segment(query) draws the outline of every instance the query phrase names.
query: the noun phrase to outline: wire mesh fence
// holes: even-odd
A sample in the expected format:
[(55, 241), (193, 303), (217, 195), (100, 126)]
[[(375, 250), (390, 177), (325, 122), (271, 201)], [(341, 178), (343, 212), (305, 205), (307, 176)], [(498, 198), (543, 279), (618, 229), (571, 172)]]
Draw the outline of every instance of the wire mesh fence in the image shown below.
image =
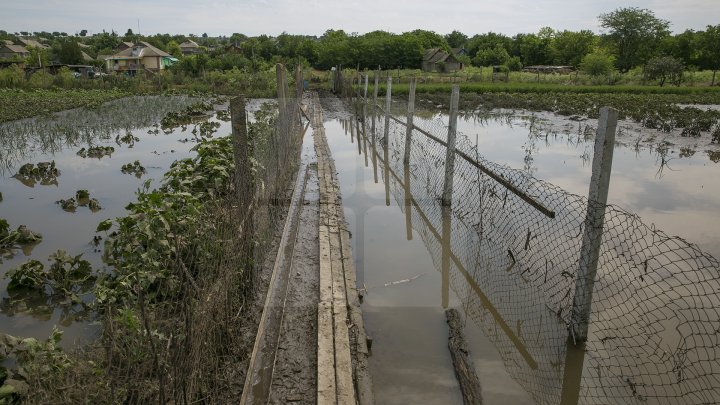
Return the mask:
[[(432, 255), (434, 263), (461, 300), (468, 318), (478, 324), (498, 349), (510, 374), (526, 389), (538, 404), (568, 403), (604, 404), (609, 403), (717, 403), (720, 399), (720, 344), (720, 265), (718, 260), (681, 238), (666, 235), (618, 206), (606, 205), (587, 343), (574, 341), (572, 315), (588, 200), (518, 170), (486, 160), (467, 137), (458, 133), (451, 208), (442, 205), (448, 124), (438, 118), (414, 119), (410, 150), (406, 150), (405, 112), (394, 101), (389, 121), (385, 119), (384, 107), (370, 105), (366, 110), (379, 115), (363, 117), (376, 131), (365, 135), (387, 140), (375, 143), (373, 153), (385, 166), (382, 174), (399, 206), (411, 212), (412, 227), (419, 233)], [(344, 79), (344, 94), (361, 102), (366, 101), (350, 86), (351, 80)], [(406, 152), (410, 156), (408, 165), (402, 164)]]
[(255, 317), (262, 304), (263, 284), (259, 276), (273, 256), (275, 238), (286, 210), (291, 180), (298, 167), (301, 144), (300, 101), (303, 87), (297, 86), (291, 94), (283, 66), (278, 65), (278, 99), (253, 111), (249, 120), (245, 98), (237, 97), (230, 101), (233, 135), (225, 137), (206, 137), (196, 147), (197, 157), (175, 161), (156, 189), (147, 184), (137, 192), (137, 201), (127, 206), (128, 215), (107, 224), (105, 260), (112, 268), (98, 282), (95, 291), (98, 314), (102, 325), (100, 341), (86, 349), (87, 353), (59, 366), (53, 363), (28, 379), (32, 392), (27, 401), (33, 403), (228, 403), (238, 401), (242, 390), (247, 364), (255, 338)]

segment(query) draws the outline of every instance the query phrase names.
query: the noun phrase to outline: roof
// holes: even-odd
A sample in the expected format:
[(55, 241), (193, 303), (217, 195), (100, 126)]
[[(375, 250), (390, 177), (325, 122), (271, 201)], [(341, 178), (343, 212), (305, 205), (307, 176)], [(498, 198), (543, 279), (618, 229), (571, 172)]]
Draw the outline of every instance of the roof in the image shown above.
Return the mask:
[(200, 46), (195, 42), (191, 40), (188, 40), (180, 44), (179, 45), (180, 48), (196, 48)]
[(446, 52), (440, 48), (430, 48), (425, 51), (423, 58), (423, 62), (436, 63), (445, 62), (451, 55)]
[(4, 45), (12, 45), (14, 44), (13, 41), (9, 40), (4, 40)]
[(0, 48), (1, 49), (7, 49), (15, 53), (29, 53), (29, 52), (24, 46), (20, 45), (5, 45), (1, 47)]
[(18, 38), (18, 42), (20, 42), (23, 46), (27, 46), (39, 48), (47, 48), (47, 46), (41, 43), (34, 39), (27, 38)]
[(78, 46), (82, 48), (91, 48), (90, 46), (81, 42), (78, 42)]
[[(145, 57), (151, 57), (156, 56), (167, 57), (172, 56), (167, 53), (153, 46), (146, 42), (139, 42), (138, 44), (130, 48), (124, 50), (112, 56), (108, 59), (139, 59)], [(139, 52), (135, 50), (138, 48)]]
[(82, 57), (84, 61), (89, 62), (94, 61), (94, 59), (85, 52), (83, 51), (81, 51)]

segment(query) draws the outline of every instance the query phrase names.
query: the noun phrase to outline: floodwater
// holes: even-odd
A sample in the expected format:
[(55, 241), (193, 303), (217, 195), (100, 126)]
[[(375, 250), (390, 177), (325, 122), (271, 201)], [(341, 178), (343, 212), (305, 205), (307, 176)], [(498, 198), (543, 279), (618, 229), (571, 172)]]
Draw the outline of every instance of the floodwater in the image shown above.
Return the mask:
[[(0, 190), (4, 198), (0, 204), (0, 217), (9, 221), (12, 230), (23, 224), (43, 236), (42, 241), (30, 249), (15, 249), (4, 251), (0, 264), (0, 275), (30, 259), (36, 259), (48, 266), (48, 256), (60, 249), (74, 256), (80, 254), (97, 269), (102, 270), (102, 240), (97, 247), (92, 243), (95, 236), (105, 234), (95, 232), (100, 221), (125, 215), (125, 206), (135, 200), (135, 193), (149, 179), (152, 187), (157, 187), (160, 179), (174, 161), (195, 155), (190, 149), (196, 145), (193, 124), (166, 133), (156, 125), (170, 111), (177, 111), (200, 100), (181, 96), (149, 96), (127, 98), (110, 102), (94, 109), (76, 109), (49, 116), (0, 124)], [(17, 336), (46, 339), (55, 325), (65, 332), (62, 345), (69, 348), (75, 341), (91, 338), (97, 329), (90, 317), (76, 318), (83, 313), (78, 306), (38, 304), (10, 298), (6, 290), (8, 280), (3, 278), (0, 282), (0, 331)], [(50, 162), (54, 160), (60, 172), (56, 182), (46, 185), (29, 182), (24, 183), (13, 177), (24, 163)], [(74, 197), (78, 189), (85, 189), (101, 204), (102, 210), (94, 212), (80, 205), (75, 212), (65, 212), (55, 201)], [(82, 157), (76, 153), (82, 148), (87, 149), (92, 146), (113, 146), (115, 152), (102, 158)], [(121, 166), (137, 160), (146, 168), (146, 174), (139, 176), (121, 173)], [(220, 122), (217, 137), (230, 133), (230, 124), (213, 117), (208, 120)], [(138, 139), (130, 144), (115, 139), (130, 134)], [(81, 298), (87, 303), (92, 297), (87, 295)]]
[[(582, 198), (523, 177), (528, 174), (580, 196), (587, 194), (594, 137), (579, 123), (576, 131), (556, 132), (526, 112), (493, 116), (462, 116), (458, 124), (459, 136), (488, 161), (506, 165), (518, 171), (497, 168), (518, 184), (526, 184), (530, 195), (552, 209), (556, 218), (545, 217), (465, 162), (456, 163), (452, 208), (443, 208), (438, 201), (443, 188), (444, 148), (414, 131), (409, 164), (403, 165), (405, 128), (391, 122), (388, 146), (383, 146), (383, 117), (378, 117), (376, 133), (371, 132), (371, 118), (337, 117), (325, 123), (327, 137), (336, 163), (357, 269), (358, 288), (365, 294), (363, 308), (367, 331), (373, 339), (371, 369), (377, 403), (391, 404), (420, 403), (436, 404), (463, 403), (447, 347), (444, 308), (456, 307), (465, 315), (467, 339), (486, 403), (520, 404), (595, 403), (715, 403), (720, 397), (717, 333), (720, 328), (718, 262), (711, 256), (720, 257), (720, 181), (718, 160), (700, 146), (696, 151), (615, 146), (609, 200), (615, 206), (606, 212), (608, 241), (603, 242), (587, 347), (568, 343), (568, 321), (585, 207)], [(414, 123), (441, 138), (448, 116), (428, 111), (418, 113)], [(698, 245), (699, 249), (653, 232), (656, 228)], [(630, 265), (637, 256), (643, 256), (637, 266)]]

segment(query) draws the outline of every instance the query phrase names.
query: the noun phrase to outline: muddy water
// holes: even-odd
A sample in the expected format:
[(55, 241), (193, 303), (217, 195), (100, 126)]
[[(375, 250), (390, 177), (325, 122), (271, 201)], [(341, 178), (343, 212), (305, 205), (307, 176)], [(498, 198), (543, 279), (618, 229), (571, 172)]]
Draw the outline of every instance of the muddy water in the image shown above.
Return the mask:
[[(401, 147), (382, 148), (381, 133), (373, 137), (366, 122), (367, 137), (357, 137), (359, 129), (343, 118), (326, 123), (327, 134), (339, 174), (346, 214), (352, 232), (359, 287), (366, 291), (364, 309), (367, 327), (375, 342), (371, 364), (378, 403), (462, 403), (447, 349), (447, 330), (442, 309), (456, 306), (467, 316), (466, 332), (487, 403), (577, 403), (580, 396), (580, 403), (673, 403), (673, 388), (636, 391), (637, 382), (621, 374), (602, 380), (599, 375), (604, 359), (586, 358), (582, 350), (567, 345), (567, 327), (549, 307), (544, 296), (520, 277), (506, 276), (483, 260), (483, 249), (492, 251), (494, 241), (482, 239), (465, 243), (455, 240), (463, 230), (456, 213), (442, 211), (435, 200), (438, 180), (431, 169), (425, 176), (417, 173), (417, 168), (426, 166), (421, 151), (413, 155), (409, 167), (403, 171)], [(715, 160), (700, 147), (695, 153), (670, 149), (661, 153), (651, 148), (636, 150), (621, 146), (616, 147), (609, 201), (636, 213), (671, 234), (678, 234), (720, 257), (720, 240), (715, 230), (720, 223), (720, 187)], [(585, 195), (590, 174), (589, 157), (592, 153), (592, 137), (585, 137), (582, 126), (577, 131), (551, 132), (534, 119), (520, 118), (476, 119), (471, 117), (460, 120), (459, 128), (487, 159), (524, 170), (574, 193)], [(641, 363), (652, 355), (640, 346), (623, 351), (618, 359), (610, 352), (609, 362), (620, 368), (632, 366), (630, 358), (643, 358), (640, 365), (656, 374), (661, 367)], [(704, 385), (696, 398), (716, 400), (718, 385), (695, 380)], [(471, 259), (472, 253), (458, 252), (456, 246), (476, 248), (478, 260)], [(713, 349), (692, 360), (707, 362), (717, 354)], [(678, 328), (671, 314), (661, 335)], [(663, 335), (669, 352), (679, 339)], [(663, 384), (660, 377), (649, 373), (644, 381)], [(714, 298), (705, 296), (702, 301), (717, 307)], [(425, 117), (447, 121), (447, 117), (430, 114)], [(704, 321), (718, 322), (713, 314)], [(638, 392), (655, 394), (649, 399)], [(412, 177), (413, 189), (405, 188)], [(602, 308), (603, 314), (614, 309)], [(434, 171), (442, 173), (442, 165)]]
[[(135, 198), (135, 192), (151, 179), (151, 187), (159, 186), (159, 180), (174, 161), (195, 155), (190, 150), (196, 143), (192, 132), (194, 125), (177, 129), (167, 134), (155, 126), (167, 112), (178, 110), (197, 101), (186, 97), (133, 97), (108, 103), (93, 110), (78, 109), (46, 117), (7, 123), (0, 126), (0, 190), (4, 197), (0, 205), (0, 218), (6, 219), (13, 229), (22, 224), (43, 235), (42, 242), (27, 251), (15, 249), (4, 252), (0, 268), (0, 275), (30, 259), (35, 259), (47, 264), (48, 256), (61, 248), (72, 255), (82, 254), (98, 270), (104, 268), (101, 256), (102, 244), (95, 247), (92, 243), (98, 223), (103, 220), (125, 215), (124, 207)], [(0, 313), (0, 331), (14, 335), (46, 338), (55, 324), (66, 332), (62, 343), (68, 347), (77, 339), (91, 338), (96, 328), (89, 317), (77, 322), (74, 315), (78, 310), (78, 305), (70, 309), (10, 299), (6, 291), (8, 279), (1, 279), (0, 284), (0, 295), (3, 301)], [(61, 172), (56, 185), (24, 184), (13, 176), (21, 165), (53, 160)], [(55, 201), (73, 197), (78, 189), (88, 189), (90, 197), (98, 200), (103, 209), (94, 213), (86, 207), (78, 207), (75, 212), (65, 212)], [(78, 150), (91, 146), (111, 146), (115, 148), (113, 155), (100, 158), (82, 157), (77, 154)], [(148, 172), (140, 177), (121, 173), (121, 165), (139, 160)], [(138, 138), (133, 145), (116, 142), (116, 135), (121, 137), (129, 133)], [(225, 135), (230, 132), (230, 124), (210, 117), (221, 124), (215, 136)], [(84, 300), (89, 301), (91, 297), (85, 295)]]

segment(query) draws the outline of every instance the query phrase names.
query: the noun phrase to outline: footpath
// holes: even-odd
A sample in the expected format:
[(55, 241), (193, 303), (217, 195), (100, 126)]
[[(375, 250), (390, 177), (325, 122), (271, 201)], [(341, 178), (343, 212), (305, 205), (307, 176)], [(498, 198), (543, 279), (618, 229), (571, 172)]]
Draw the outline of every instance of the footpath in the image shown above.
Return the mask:
[(245, 383), (242, 404), (270, 403), (275, 404), (373, 404), (372, 384), (368, 366), (369, 350), (356, 285), (355, 270), (335, 167), (325, 135), (322, 108), (317, 93), (313, 92), (305, 95), (303, 110), (312, 130), (313, 149), (304, 141), (302, 162), (288, 212), (288, 219), (284, 229)]

